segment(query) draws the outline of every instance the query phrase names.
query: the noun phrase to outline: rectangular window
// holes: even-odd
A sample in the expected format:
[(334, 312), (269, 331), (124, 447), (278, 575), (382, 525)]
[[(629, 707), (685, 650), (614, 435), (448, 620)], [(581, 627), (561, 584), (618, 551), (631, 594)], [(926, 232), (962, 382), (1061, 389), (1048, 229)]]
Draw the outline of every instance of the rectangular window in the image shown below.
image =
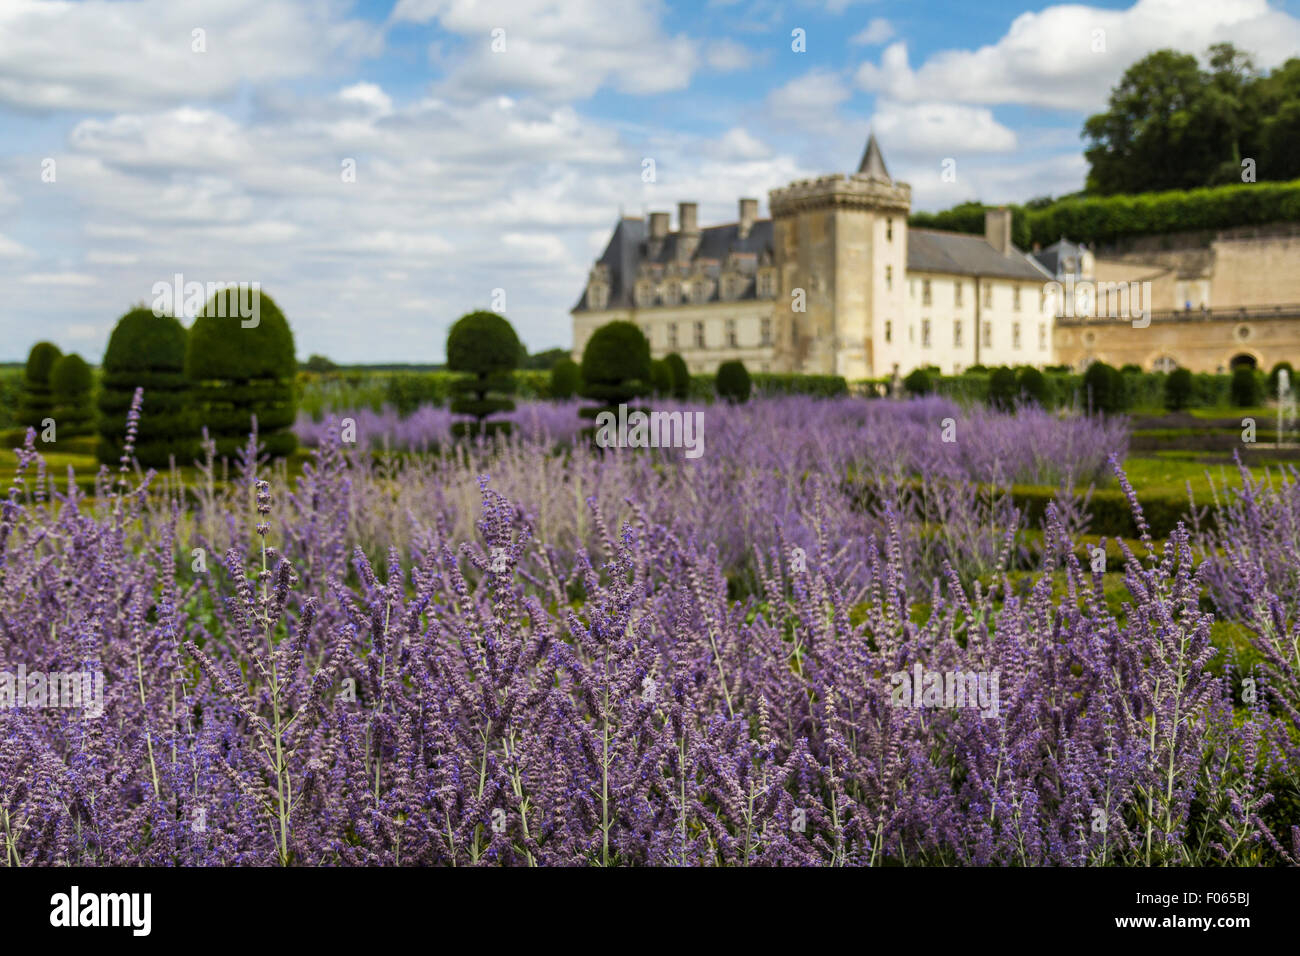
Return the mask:
[(962, 307), (963, 283), (957, 280), (954, 284), (954, 305), (958, 307)]
[(1046, 323), (1040, 323), (1038, 329), (1038, 347), (1040, 351), (1046, 351), (1048, 346), (1047, 343), (1047, 327)]
[(884, 326), (884, 339), (886, 343), (892, 343), (892, 320), (886, 320)]
[(1019, 322), (1012, 323), (1012, 347), (1017, 350), (1021, 348), (1021, 326)]
[(886, 218), (886, 240), (892, 242), (893, 237), (892, 218)]
[(953, 343), (954, 347), (962, 347), (963, 343), (962, 328), (962, 324), (961, 320), (955, 320), (953, 326)]
[(1019, 286), (1013, 286), (1013, 311), (1021, 311), (1021, 290)]
[(932, 300), (931, 283), (930, 279), (922, 279), (922, 305), (930, 305)]
[(701, 349), (705, 348), (705, 333), (704, 324), (701, 320), (694, 323), (694, 339), (695, 347)]
[(678, 327), (676, 321), (668, 324), (668, 331), (669, 345), (672, 349), (676, 349), (678, 346)]
[(892, 290), (892, 266), (886, 264), (885, 269), (885, 284), (887, 290)]
[(991, 322), (985, 320), (982, 324), (982, 333), (981, 335), (983, 348), (992, 348), (992, 331)]
[(982, 295), (984, 309), (992, 307), (992, 286), (987, 284), (983, 286)]
[(772, 343), (772, 322), (771, 318), (763, 318), (761, 321), (761, 344), (769, 347)]
[(929, 319), (922, 319), (922, 347), (927, 348), (931, 347), (931, 323)]
[(726, 335), (728, 347), (733, 348), (737, 348), (737, 342), (736, 323), (734, 319), (726, 319)]

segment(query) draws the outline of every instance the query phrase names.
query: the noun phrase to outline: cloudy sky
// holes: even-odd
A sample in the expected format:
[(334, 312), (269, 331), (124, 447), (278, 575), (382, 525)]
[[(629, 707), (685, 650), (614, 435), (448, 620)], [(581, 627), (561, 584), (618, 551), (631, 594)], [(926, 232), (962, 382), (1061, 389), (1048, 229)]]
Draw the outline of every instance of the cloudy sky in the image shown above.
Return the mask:
[[(1200, 53), (1212, 42), (1231, 39), (1269, 67), (1300, 51), (1300, 13), (1279, 0), (1146, 0), (1059, 5), (989, 0), (367, 0), (0, 0), (0, 360), (20, 359), (42, 337), (97, 362), (115, 319), (133, 303), (150, 302), (159, 281), (259, 281), (290, 317), (301, 358), (316, 351), (342, 362), (441, 362), (446, 328), (459, 315), (505, 292), (505, 310), (531, 350), (570, 345), (570, 309), (617, 216), (697, 200), (703, 224), (734, 219), (737, 195), (760, 196), (794, 178), (855, 168), (868, 130), (875, 129), (893, 174), (912, 183), (916, 208), (939, 209), (965, 199), (1011, 201), (1078, 190), (1084, 177), (1079, 129), (1129, 63), (1162, 46)], [(956, 159), (957, 182), (940, 180), (944, 159)], [(646, 159), (654, 159), (655, 183), (642, 182)], [(805, 51), (792, 50), (794, 30), (804, 31)]]

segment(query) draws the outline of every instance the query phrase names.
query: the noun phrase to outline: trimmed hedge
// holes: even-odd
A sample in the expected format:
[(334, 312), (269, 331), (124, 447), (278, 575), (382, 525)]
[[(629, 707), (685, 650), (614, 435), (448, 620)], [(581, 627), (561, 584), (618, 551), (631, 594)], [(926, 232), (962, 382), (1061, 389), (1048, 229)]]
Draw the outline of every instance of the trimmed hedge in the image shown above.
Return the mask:
[(577, 392), (581, 385), (580, 369), (577, 363), (568, 357), (557, 362), (549, 372), (549, 397), (559, 400), (572, 398)]
[(276, 457), (285, 457), (296, 449), (296, 438), (289, 429), (297, 414), (295, 383), (297, 368), (293, 335), (286, 318), (272, 299), (260, 290), (256, 290), (257, 325), (245, 327), (238, 310), (240, 291), (232, 287), (216, 293), (196, 318), (188, 336), (184, 371), (194, 386), (194, 404), (199, 425), (206, 425), (219, 456), (234, 456), (247, 442), (254, 418), (267, 453)]
[(765, 395), (809, 395), (817, 397), (835, 397), (847, 395), (849, 391), (847, 380), (843, 376), (788, 373), (752, 373), (750, 377), (755, 392)]
[[(1109, 242), (1128, 237), (1300, 221), (1300, 180), (1288, 182), (1267, 182), (1101, 197), (1063, 199), (1041, 208), (1011, 207), (1013, 242), (1022, 249), (1029, 249), (1036, 242), (1046, 246), (1067, 235), (1072, 241), (1092, 243)], [(938, 213), (917, 212), (908, 221), (916, 228), (932, 228), (982, 235), (985, 229), (984, 212), (994, 207), (976, 203), (965, 203)]]

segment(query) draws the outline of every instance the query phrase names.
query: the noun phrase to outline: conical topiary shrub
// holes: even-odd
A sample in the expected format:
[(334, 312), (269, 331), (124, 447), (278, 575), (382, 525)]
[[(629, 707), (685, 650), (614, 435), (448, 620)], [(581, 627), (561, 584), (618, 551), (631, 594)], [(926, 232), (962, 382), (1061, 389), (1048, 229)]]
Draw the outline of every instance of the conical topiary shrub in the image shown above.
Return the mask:
[(24, 369), (22, 398), (17, 418), (20, 424), (42, 430), (44, 419), (53, 418), (54, 404), (49, 379), (54, 365), (63, 356), (58, 347), (48, 342), (39, 342), (32, 347)]
[(117, 321), (101, 363), (101, 380), (98, 400), (99, 456), (102, 463), (114, 465), (120, 461), (126, 430), (126, 421), (135, 389), (142, 388), (144, 392), (134, 456), (142, 467), (167, 468), (172, 457), (178, 465), (188, 464), (196, 457), (199, 430), (193, 407), (193, 397), (184, 369), (188, 332), (174, 316), (158, 316), (143, 306), (129, 311)]
[[(298, 444), (291, 429), (297, 413), (295, 378), (297, 369), (293, 336), (286, 318), (272, 299), (260, 290), (241, 290), (231, 287), (216, 293), (196, 318), (188, 336), (185, 372), (193, 387), (198, 427), (206, 426), (219, 455), (233, 456), (246, 443), (255, 417), (260, 440), (270, 455), (281, 457), (291, 454)], [(251, 304), (255, 319), (241, 319), (240, 298)]]
[(50, 387), (54, 402), (54, 417), (57, 423), (57, 433), (59, 437), (73, 437), (93, 434), (95, 430), (95, 413), (92, 396), (94, 379), (91, 367), (77, 354), (68, 354), (60, 358), (54, 365), (50, 374)]

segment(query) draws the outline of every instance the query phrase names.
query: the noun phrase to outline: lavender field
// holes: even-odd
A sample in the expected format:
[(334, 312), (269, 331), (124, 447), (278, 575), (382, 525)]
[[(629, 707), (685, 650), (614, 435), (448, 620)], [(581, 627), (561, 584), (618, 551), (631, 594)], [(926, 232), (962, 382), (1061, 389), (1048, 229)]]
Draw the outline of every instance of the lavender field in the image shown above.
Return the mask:
[[(573, 404), (521, 404), (513, 437), (452, 443), (449, 413), (431, 407), (405, 419), (366, 412), (296, 426), (312, 455), (299, 475), (258, 455), (255, 435), (238, 459), (162, 474), (101, 470), (95, 495), (46, 467), (30, 436), (0, 515), (0, 625), (11, 657), (48, 676), (49, 705), (0, 708), (0, 836), (7, 865), (1278, 865), (1300, 860), (1299, 487), (1296, 475), (1243, 476), (1214, 512), (1157, 539), (1148, 533), (1136, 492), (1119, 469), (1129, 440), (1123, 418), (962, 410), (936, 397), (908, 402), (790, 398), (704, 407), (705, 453), (688, 461), (679, 449), (596, 449), (581, 437)], [(1119, 486), (1131, 501), (1138, 537), (1089, 543), (1089, 487)], [(102, 673), (102, 714), (56, 705), (55, 674)], [(1060, 489), (1038, 521), (1022, 516), (1010, 491), (1024, 482)], [(357, 441), (344, 443), (342, 417), (355, 421)]]

